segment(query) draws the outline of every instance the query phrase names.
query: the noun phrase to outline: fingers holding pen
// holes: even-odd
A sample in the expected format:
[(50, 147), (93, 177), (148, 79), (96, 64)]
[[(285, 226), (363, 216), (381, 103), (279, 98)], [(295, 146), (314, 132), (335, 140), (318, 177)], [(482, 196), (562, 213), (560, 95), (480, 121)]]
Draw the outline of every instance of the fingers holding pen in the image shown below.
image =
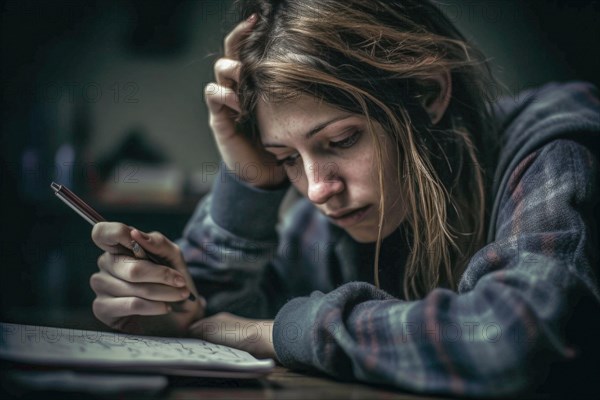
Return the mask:
[(136, 250), (143, 255), (143, 252), (148, 251), (159, 258), (163, 260), (172, 267), (178, 269), (183, 262), (179, 246), (167, 238), (166, 236), (159, 232), (155, 232), (145, 233), (137, 229), (132, 229), (130, 233), (130, 240), (137, 242), (142, 249), (142, 251)]
[(109, 326), (115, 327), (115, 323), (119, 318), (137, 315), (150, 316), (168, 314), (171, 310), (171, 306), (164, 302), (151, 301), (137, 297), (114, 297), (98, 296), (94, 301), (92, 306), (94, 314), (103, 322)]
[(124, 224), (116, 222), (99, 222), (94, 225), (91, 233), (92, 239), (97, 246), (103, 250), (112, 254), (130, 254), (131, 244), (130, 233), (132, 228)]
[(142, 252), (147, 251), (153, 254), (156, 262), (162, 260), (178, 274), (174, 276), (167, 271), (164, 271), (165, 275), (165, 279), (169, 280), (173, 278), (177, 285), (181, 285), (182, 280), (191, 292), (191, 296), (190, 300), (194, 301), (197, 295), (194, 284), (190, 276), (180, 248), (177, 244), (173, 242), (160, 232), (154, 232), (146, 233), (134, 228), (131, 232), (131, 238), (138, 246), (134, 245), (134, 253), (137, 257), (138, 247), (143, 248)]
[(117, 278), (107, 273), (99, 272), (92, 275), (90, 279), (90, 284), (95, 293), (100, 296), (117, 297), (136, 297), (157, 302), (177, 302), (186, 299), (189, 295), (189, 290), (184, 287), (180, 288), (156, 283), (131, 283)]
[(186, 279), (177, 271), (166, 266), (154, 264), (151, 261), (138, 259), (124, 255), (117, 255), (104, 252), (98, 259), (98, 267), (103, 271), (118, 279), (132, 283), (153, 283), (182, 288), (186, 286)]

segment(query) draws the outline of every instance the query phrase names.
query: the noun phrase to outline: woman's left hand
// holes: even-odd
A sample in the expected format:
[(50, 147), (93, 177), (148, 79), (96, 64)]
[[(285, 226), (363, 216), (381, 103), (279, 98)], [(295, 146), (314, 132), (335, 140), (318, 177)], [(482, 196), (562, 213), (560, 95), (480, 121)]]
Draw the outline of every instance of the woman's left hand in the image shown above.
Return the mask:
[(259, 359), (266, 358), (270, 358), (277, 360), (272, 340), (273, 320), (261, 320), (244, 318), (227, 312), (222, 312), (206, 318), (201, 319), (191, 325), (188, 331), (189, 336), (205, 340), (212, 343), (224, 345), (246, 351)]

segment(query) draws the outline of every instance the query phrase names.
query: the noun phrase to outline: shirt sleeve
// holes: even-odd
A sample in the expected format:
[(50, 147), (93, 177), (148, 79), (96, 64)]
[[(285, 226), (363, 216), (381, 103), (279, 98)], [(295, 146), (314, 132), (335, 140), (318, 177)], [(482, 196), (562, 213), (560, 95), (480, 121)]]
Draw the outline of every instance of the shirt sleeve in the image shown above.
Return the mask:
[(276, 230), (279, 206), (287, 191), (289, 185), (273, 190), (263, 190), (252, 186), (238, 179), (234, 173), (222, 165), (213, 187), (213, 191), (202, 200), (184, 230), (183, 236), (177, 242), (200, 294), (207, 299), (207, 314), (226, 311), (242, 316), (256, 318), (273, 318), (276, 312), (285, 301), (282, 297), (280, 277), (272, 266), (278, 247), (278, 236)]
[(295, 298), (284, 305), (277, 315), (274, 326), (274, 346), (279, 360), (287, 367), (318, 370), (344, 380), (357, 379), (365, 382), (386, 384), (420, 392), (476, 396), (501, 396), (530, 390), (542, 377), (544, 367), (556, 360), (568, 360), (577, 355), (565, 335), (571, 312), (583, 295), (589, 295), (597, 302), (600, 298), (592, 266), (597, 265), (597, 233), (592, 212), (598, 196), (598, 162), (586, 148), (572, 141), (557, 139), (525, 158), (512, 173), (510, 182), (502, 199), (495, 239), (473, 256), (460, 282), (458, 293), (442, 288), (435, 289), (419, 301), (401, 301), (367, 283), (354, 282), (343, 285), (328, 293), (314, 292), (308, 297)]

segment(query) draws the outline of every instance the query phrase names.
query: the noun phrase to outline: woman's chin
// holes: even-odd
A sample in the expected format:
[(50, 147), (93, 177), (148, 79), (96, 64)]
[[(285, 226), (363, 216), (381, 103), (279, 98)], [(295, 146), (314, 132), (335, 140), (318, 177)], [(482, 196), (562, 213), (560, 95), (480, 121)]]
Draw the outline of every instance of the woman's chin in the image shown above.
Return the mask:
[[(370, 229), (362, 229), (354, 228), (356, 229), (349, 228), (344, 230), (357, 242), (365, 244), (370, 243), (376, 243), (378, 236), (378, 230), (376, 226)], [(399, 223), (392, 226), (384, 226), (381, 237), (382, 240), (391, 235), (400, 225)]]

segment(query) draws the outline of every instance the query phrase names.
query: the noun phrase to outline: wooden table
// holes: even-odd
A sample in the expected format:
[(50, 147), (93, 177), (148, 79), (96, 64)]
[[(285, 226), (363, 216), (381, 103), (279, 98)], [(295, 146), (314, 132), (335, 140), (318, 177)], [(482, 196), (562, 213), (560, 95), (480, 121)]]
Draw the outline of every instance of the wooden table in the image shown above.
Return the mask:
[(324, 376), (312, 375), (292, 371), (282, 366), (276, 366), (274, 371), (263, 378), (245, 382), (241, 380), (207, 380), (203, 382), (197, 382), (197, 386), (192, 382), (181, 384), (174, 378), (171, 385), (161, 398), (170, 400), (199, 399), (276, 399), (303, 400), (338, 399), (342, 400), (355, 399), (367, 399), (371, 400), (384, 399), (440, 399), (440, 397), (430, 397), (406, 393), (396, 389), (356, 383), (340, 382)]

